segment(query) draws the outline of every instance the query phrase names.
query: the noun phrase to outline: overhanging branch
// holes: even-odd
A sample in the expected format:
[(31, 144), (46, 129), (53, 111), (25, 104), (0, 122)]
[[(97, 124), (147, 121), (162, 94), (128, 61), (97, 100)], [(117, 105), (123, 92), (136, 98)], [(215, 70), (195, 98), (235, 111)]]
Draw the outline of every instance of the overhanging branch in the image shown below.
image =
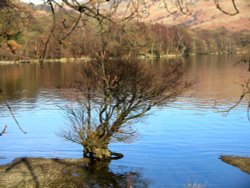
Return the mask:
[(214, 2), (217, 8), (218, 9), (225, 14), (231, 16), (237, 15), (239, 12), (239, 11), (235, 2), (235, 0), (231, 0), (232, 2), (233, 7), (235, 11), (236, 12), (228, 12), (223, 9), (220, 4), (219, 0), (214, 0)]

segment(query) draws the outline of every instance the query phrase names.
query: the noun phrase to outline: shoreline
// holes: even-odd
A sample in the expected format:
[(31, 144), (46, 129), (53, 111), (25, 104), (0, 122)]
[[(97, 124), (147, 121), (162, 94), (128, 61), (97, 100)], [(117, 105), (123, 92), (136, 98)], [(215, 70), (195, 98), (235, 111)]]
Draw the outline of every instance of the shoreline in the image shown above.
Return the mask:
[[(148, 54), (140, 54), (142, 55), (138, 55), (138, 59), (173, 59), (184, 58), (186, 57), (180, 54), (164, 54), (157, 56), (152, 55)], [(91, 58), (86, 56), (87, 57), (75, 58), (69, 58), (51, 59), (45, 59), (43, 63), (56, 63), (54, 62), (67, 63), (83, 61), (87, 62), (91, 60)], [(7, 64), (29, 64), (31, 63), (38, 64), (40, 63), (39, 59), (20, 59), (18, 60), (0, 60), (0, 65)], [(209, 56), (214, 55), (218, 56), (223, 55), (231, 55), (248, 54), (244, 52), (227, 53), (225, 52), (211, 52), (207, 53), (191, 53), (186, 56)]]
[[(69, 58), (53, 59), (48, 59), (44, 60), (43, 64), (44, 63), (53, 63), (57, 62), (64, 63), (80, 61), (90, 61), (90, 58), (88, 57), (85, 57), (81, 58)], [(24, 59), (22, 60), (0, 60), (0, 64), (38, 64), (41, 62), (37, 59), (32, 59), (26, 60), (28, 59)]]
[(0, 187), (4, 187), (8, 188), (15, 187), (25, 188), (36, 187), (78, 187), (83, 183), (88, 181), (88, 174), (87, 170), (89, 167), (90, 162), (86, 159), (74, 159), (46, 158), (25, 158), (18, 158), (9, 163), (0, 166)]
[(238, 168), (242, 171), (248, 174), (250, 174), (250, 157), (235, 156), (231, 155), (223, 155), (219, 157), (221, 158), (220, 159), (224, 162)]

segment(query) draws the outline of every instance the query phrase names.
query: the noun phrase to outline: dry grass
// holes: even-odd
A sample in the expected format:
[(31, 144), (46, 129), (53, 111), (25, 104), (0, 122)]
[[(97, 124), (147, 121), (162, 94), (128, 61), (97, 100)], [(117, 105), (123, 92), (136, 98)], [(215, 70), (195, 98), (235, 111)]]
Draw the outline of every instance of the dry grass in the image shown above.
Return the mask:
[(227, 163), (234, 166), (247, 173), (250, 174), (250, 158), (246, 157), (229, 156), (228, 156), (223, 156), (219, 157), (222, 158), (220, 159)]
[(133, 171), (118, 173), (113, 173), (109, 168), (110, 161), (91, 161), (87, 159), (63, 159), (27, 158), (18, 158), (9, 164), (0, 166), (0, 187), (3, 188), (72, 188), (83, 188), (98, 187), (129, 188), (138, 187), (143, 188), (147, 188), (150, 182), (142, 176), (142, 174), (138, 171)]
[[(18, 158), (11, 163), (0, 167), (0, 187), (20, 187), (24, 188), (37, 187), (58, 187), (56, 188), (63, 187), (78, 187), (83, 185), (83, 181), (86, 176), (86, 172), (83, 168), (88, 166), (88, 161), (84, 159), (55, 159), (33, 158)], [(79, 180), (79, 177), (81, 177), (82, 181)]]

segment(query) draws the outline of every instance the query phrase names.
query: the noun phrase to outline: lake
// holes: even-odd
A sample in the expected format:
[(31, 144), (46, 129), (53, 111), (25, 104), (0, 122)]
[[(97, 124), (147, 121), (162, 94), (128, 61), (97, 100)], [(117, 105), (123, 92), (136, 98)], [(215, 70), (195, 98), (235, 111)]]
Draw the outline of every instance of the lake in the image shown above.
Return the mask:
[[(209, 56), (194, 56), (185, 61), (187, 69), (186, 78), (195, 82), (191, 90), (179, 97), (177, 101), (168, 106), (154, 108), (146, 118), (134, 125), (138, 135), (131, 143), (114, 143), (109, 147), (113, 151), (123, 153), (125, 158), (112, 161), (108, 170), (114, 174), (136, 173), (144, 183), (134, 187), (152, 187), (158, 188), (169, 187), (178, 188), (191, 186), (196, 187), (237, 188), (250, 188), (250, 176), (236, 168), (225, 163), (219, 159), (220, 155), (237, 155), (250, 157), (250, 123), (247, 117), (247, 101), (243, 100), (241, 104), (228, 113), (224, 112), (236, 103), (242, 92), (241, 84), (248, 79), (250, 75), (247, 71), (248, 67), (246, 64), (236, 64), (241, 57), (231, 55), (213, 55)], [(40, 157), (79, 158), (83, 155), (81, 146), (66, 141), (58, 136), (61, 128), (65, 127), (66, 120), (59, 107), (65, 103), (65, 99), (58, 95), (58, 87), (75, 79), (79, 69), (79, 63), (49, 63), (42, 67), (36, 64), (0, 64), (0, 86), (19, 122), (27, 134), (22, 134), (16, 125), (2, 99), (0, 97), (0, 128), (8, 124), (8, 132), (0, 138), (0, 164), (7, 163), (18, 157)], [(146, 62), (159, 69), (166, 62), (162, 60)]]

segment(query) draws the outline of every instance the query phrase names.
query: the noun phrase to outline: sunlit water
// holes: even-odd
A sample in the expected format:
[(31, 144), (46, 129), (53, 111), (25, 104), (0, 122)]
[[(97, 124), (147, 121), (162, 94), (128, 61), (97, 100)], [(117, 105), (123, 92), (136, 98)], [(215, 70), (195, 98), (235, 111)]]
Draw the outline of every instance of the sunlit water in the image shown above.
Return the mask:
[[(231, 155), (250, 156), (250, 123), (247, 118), (246, 100), (227, 114), (220, 111), (226, 110), (237, 101), (241, 93), (241, 88), (239, 84), (244, 82), (249, 76), (247, 72), (247, 66), (239, 64), (234, 66), (239, 58), (232, 56), (203, 56), (192, 58), (186, 63), (188, 67), (187, 78), (196, 80), (194, 88), (168, 107), (154, 108), (145, 120), (134, 125), (139, 135), (130, 143), (113, 143), (110, 149), (124, 154), (124, 159), (112, 161), (109, 169), (115, 173), (128, 172), (138, 172), (142, 179), (149, 183), (149, 187), (184, 187), (189, 184), (201, 185), (205, 187), (228, 188), (250, 188), (250, 176), (236, 168), (225, 163), (219, 159), (220, 155)], [(57, 135), (65, 125), (66, 121), (59, 107), (65, 103), (64, 99), (59, 97), (56, 87), (73, 79), (78, 68), (79, 64), (47, 64), (43, 69), (38, 65), (26, 64), (24, 65), (0, 65), (0, 85), (20, 124), (27, 134), (22, 134), (16, 126), (7, 109), (1, 101), (0, 112), (0, 126), (8, 124), (8, 132), (0, 138), (0, 165), (9, 162), (18, 157), (63, 157), (78, 158), (82, 156), (82, 147), (65, 141)], [(160, 66), (163, 62), (155, 62), (153, 66)]]

